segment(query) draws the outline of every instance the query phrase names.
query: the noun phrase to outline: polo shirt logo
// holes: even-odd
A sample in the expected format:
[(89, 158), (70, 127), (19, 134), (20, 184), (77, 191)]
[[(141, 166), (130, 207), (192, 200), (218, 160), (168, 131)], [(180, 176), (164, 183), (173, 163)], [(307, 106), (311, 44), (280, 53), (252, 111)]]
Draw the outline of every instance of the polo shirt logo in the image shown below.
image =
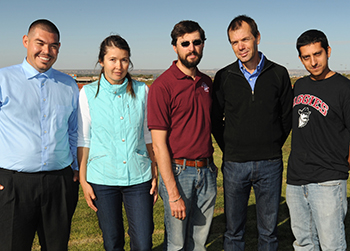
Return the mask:
[(203, 88), (205, 92), (209, 92), (209, 87), (204, 81), (201, 86)]

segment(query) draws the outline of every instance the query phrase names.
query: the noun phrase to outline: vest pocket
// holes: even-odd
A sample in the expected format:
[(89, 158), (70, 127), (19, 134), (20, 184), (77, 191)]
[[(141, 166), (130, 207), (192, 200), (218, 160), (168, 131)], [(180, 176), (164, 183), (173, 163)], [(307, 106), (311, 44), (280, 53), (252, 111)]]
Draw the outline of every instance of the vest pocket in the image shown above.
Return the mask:
[(150, 160), (149, 157), (149, 156), (147, 151), (136, 150), (135, 154), (136, 154), (137, 163), (139, 164), (140, 170), (145, 170), (146, 166), (147, 168)]
[(96, 155), (98, 156), (94, 156), (90, 158), (89, 157), (88, 164), (95, 160), (102, 158), (108, 155)]

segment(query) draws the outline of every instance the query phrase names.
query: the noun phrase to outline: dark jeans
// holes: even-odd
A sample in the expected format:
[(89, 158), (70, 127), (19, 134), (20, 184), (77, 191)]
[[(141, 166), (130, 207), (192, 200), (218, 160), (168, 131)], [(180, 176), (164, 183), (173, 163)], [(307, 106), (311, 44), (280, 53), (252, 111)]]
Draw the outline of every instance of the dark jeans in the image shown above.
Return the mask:
[(30, 251), (36, 230), (37, 231), (42, 250), (59, 251), (67, 250), (70, 232), (71, 220), (77, 203), (79, 182), (73, 182), (73, 172), (71, 168), (67, 166), (64, 170), (33, 173), (27, 173), (12, 171), (0, 168), (0, 183), (5, 187), (0, 192), (0, 251)]
[(125, 209), (127, 215), (129, 227), (128, 233), (130, 237), (130, 246), (131, 250), (152, 250), (152, 234), (154, 229), (153, 218), (153, 197), (149, 194), (151, 187), (151, 181), (150, 181), (136, 185), (130, 186), (111, 186), (91, 184), (97, 198), (95, 204), (98, 209), (97, 214), (100, 227), (103, 233), (104, 246), (106, 251), (117, 251), (124, 250), (124, 246), (125, 242), (124, 237), (125, 234), (123, 225), (122, 206), (123, 201)]
[(225, 210), (226, 218), (226, 231), (224, 235), (224, 247), (225, 251), (244, 250), (245, 246), (244, 238), (248, 201), (251, 189), (253, 186), (256, 198), (257, 225), (259, 234), (258, 243), (258, 250), (267, 250), (272, 251), (278, 249), (277, 229), (278, 213), (281, 192), (282, 172), (283, 168), (281, 159), (275, 159), (271, 160), (254, 161), (239, 163), (226, 161), (223, 165), (224, 187)]

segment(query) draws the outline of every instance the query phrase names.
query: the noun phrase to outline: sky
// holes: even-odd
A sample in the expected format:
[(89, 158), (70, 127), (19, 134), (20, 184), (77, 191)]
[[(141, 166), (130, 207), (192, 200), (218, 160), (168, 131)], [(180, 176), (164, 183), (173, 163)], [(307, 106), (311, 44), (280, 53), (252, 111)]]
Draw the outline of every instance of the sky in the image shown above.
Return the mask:
[(303, 69), (295, 47), (296, 39), (300, 34), (309, 29), (319, 29), (327, 35), (332, 51), (329, 63), (331, 69), (339, 71), (350, 70), (350, 0), (255, 0), (251, 1), (198, 0), (179, 0), (175, 1), (163, 0), (62, 0), (58, 1), (46, 0), (0, 0), (0, 68), (21, 63), (26, 55), (26, 51), (22, 43), (22, 38), (27, 32), (29, 25), (37, 19), (48, 19), (56, 24), (61, 34), (61, 46), (58, 59), (53, 68), (64, 70), (79, 69), (97, 69), (96, 64), (100, 44), (108, 35), (117, 34), (126, 39), (131, 48), (131, 59), (135, 69), (167, 69), (177, 57), (171, 45), (170, 33), (176, 23), (182, 20), (192, 20), (198, 22), (205, 32), (207, 39), (205, 43), (203, 58), (198, 67), (202, 69), (219, 69), (233, 62), (236, 58), (228, 41), (226, 30), (232, 19), (239, 15), (244, 14), (253, 18), (256, 22), (261, 35), (259, 49), (269, 59), (290, 69)]

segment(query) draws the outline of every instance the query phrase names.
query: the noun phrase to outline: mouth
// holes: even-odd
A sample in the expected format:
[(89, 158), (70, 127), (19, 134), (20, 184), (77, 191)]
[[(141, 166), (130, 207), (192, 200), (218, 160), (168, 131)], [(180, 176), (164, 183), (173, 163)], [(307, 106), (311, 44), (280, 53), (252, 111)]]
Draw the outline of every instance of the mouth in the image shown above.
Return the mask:
[(51, 59), (51, 57), (46, 55), (47, 56), (40, 55), (38, 56), (41, 61), (45, 63), (49, 62)]
[(243, 58), (247, 56), (248, 55), (248, 51), (245, 52), (241, 53), (240, 52), (240, 56)]
[(187, 58), (192, 59), (194, 59), (198, 57), (198, 54), (194, 52), (193, 52), (189, 54), (188, 53)]

